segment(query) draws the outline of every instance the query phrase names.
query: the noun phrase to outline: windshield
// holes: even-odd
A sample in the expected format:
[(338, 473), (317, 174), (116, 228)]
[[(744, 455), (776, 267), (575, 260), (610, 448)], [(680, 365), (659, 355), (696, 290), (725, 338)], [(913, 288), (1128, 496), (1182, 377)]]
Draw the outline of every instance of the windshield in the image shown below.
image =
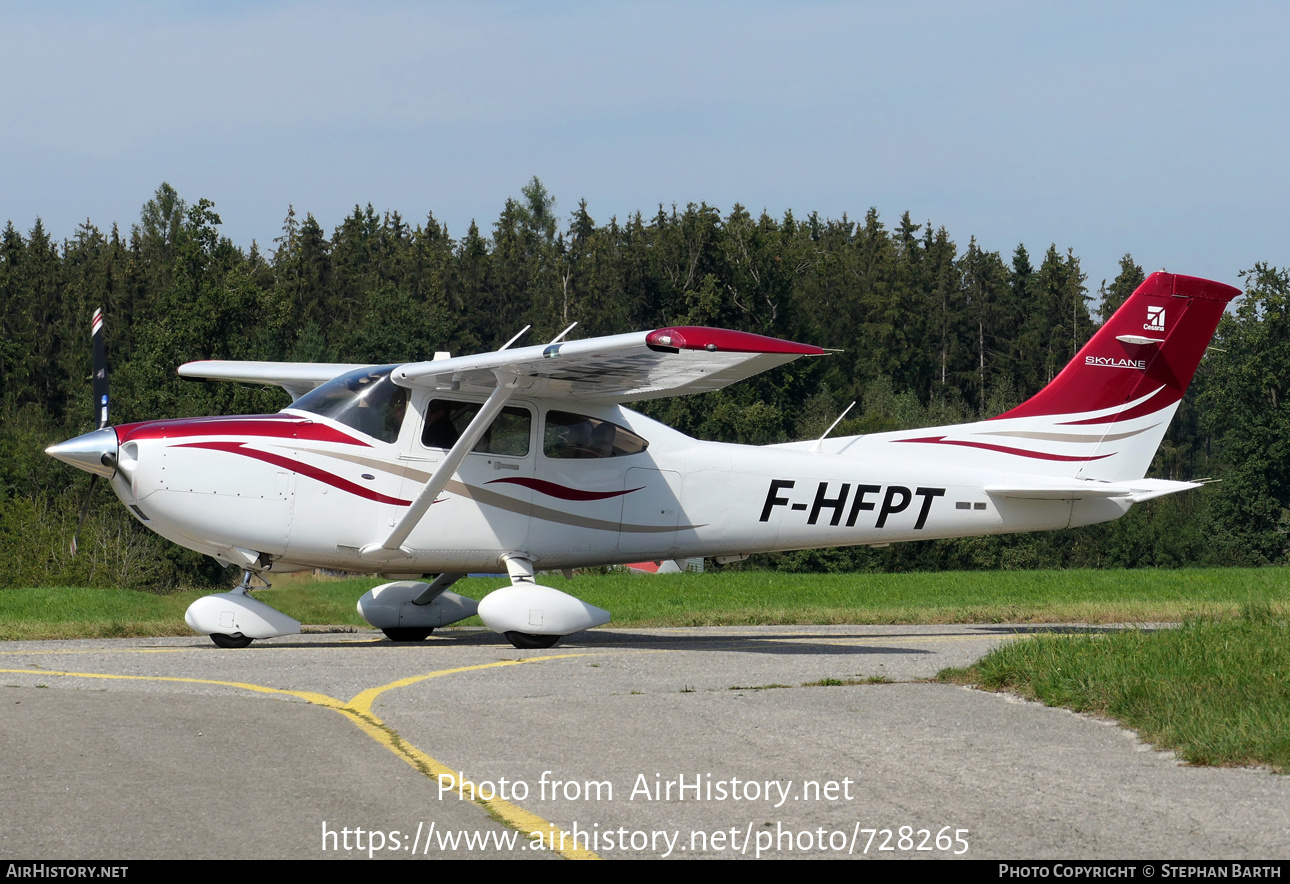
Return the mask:
[(395, 365), (360, 369), (339, 376), (324, 384), (297, 400), (290, 406), (290, 410), (301, 410), (330, 418), (381, 441), (393, 444), (398, 438), (408, 400), (408, 391), (394, 384), (390, 376)]

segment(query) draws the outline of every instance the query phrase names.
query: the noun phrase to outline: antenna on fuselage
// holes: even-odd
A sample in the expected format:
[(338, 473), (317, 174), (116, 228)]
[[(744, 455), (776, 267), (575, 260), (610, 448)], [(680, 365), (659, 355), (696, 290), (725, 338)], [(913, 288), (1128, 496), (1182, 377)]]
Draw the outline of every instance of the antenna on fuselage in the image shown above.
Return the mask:
[(522, 329), (502, 346), (499, 348), (498, 352), (504, 351), (508, 348), (527, 332), (532, 327), (531, 324), (526, 326)]
[(834, 430), (856, 403), (854, 400), (839, 416), (813, 445), (810, 450), (814, 453), (819, 453), (822, 449), (822, 443), (827, 436)]

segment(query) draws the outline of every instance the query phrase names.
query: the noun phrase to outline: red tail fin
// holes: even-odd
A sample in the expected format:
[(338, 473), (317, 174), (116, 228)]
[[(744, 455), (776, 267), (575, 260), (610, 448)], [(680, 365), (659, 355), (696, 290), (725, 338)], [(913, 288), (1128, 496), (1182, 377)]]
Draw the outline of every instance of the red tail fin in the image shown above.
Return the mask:
[(1242, 293), (1230, 285), (1198, 278), (1159, 272), (1151, 274), (1103, 325), (1056, 378), (1032, 398), (995, 419), (1103, 412), (1149, 396), (1132, 408), (1062, 423), (1071, 424), (1106, 424), (1155, 412), (1180, 400), (1190, 382), (1228, 302)]

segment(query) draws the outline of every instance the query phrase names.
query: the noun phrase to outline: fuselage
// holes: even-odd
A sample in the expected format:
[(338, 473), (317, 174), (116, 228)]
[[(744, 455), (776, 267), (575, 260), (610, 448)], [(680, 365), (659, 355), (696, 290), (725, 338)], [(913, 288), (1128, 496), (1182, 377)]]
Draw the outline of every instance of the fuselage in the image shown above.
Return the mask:
[(293, 407), (275, 415), (154, 421), (116, 427), (119, 449), (112, 487), (139, 520), (173, 542), (232, 563), (240, 560), (235, 550), (257, 552), (277, 570), (312, 567), (395, 574), (496, 570), (503, 555), (518, 555), (551, 569), (695, 556), (719, 556), (1061, 528), (1116, 518), (1130, 507), (1124, 499), (1027, 500), (988, 494), (986, 487), (1009, 482), (1010, 472), (965, 465), (957, 454), (896, 445), (882, 435), (831, 440), (824, 452), (800, 445), (758, 447), (698, 441), (622, 406), (515, 397), (467, 457), (395, 556), (365, 557), (360, 551), (388, 535), (452, 446), (454, 428), (467, 422), (484, 397), (414, 390), (379, 414), (347, 413), (342, 420)]

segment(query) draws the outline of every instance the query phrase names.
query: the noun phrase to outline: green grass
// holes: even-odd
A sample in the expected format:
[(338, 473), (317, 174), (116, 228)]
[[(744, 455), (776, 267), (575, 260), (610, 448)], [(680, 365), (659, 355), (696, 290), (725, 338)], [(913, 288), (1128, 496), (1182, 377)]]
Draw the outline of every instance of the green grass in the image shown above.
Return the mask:
[(770, 684), (755, 686), (733, 686), (727, 689), (733, 691), (758, 691), (778, 689), (787, 689), (792, 686), (780, 683), (770, 683)]
[(1129, 629), (1098, 633), (1040, 636), (1003, 645), (965, 670), (944, 670), (937, 679), (1015, 692), (1051, 705), (1114, 718), (1157, 747), (1174, 751), (1187, 762), (1200, 765), (1267, 765), (1280, 772), (1290, 772), (1290, 609), (1255, 602), (1233, 617), (1189, 619), (1176, 629)]
[(1236, 612), (1250, 598), (1290, 602), (1290, 569), (1262, 569), (1222, 569), (1083, 571), (971, 572), (892, 574), (790, 574), (771, 572), (731, 572), (647, 577), (613, 574), (600, 577), (553, 578), (550, 584), (613, 612), (616, 626), (678, 626), (783, 624), (926, 623), (1179, 622), (1188, 617)]
[(120, 589), (42, 588), (0, 590), (0, 640), (157, 636), (189, 634), (183, 619), (186, 607), (203, 593), (198, 592), (162, 595)]
[[(1190, 617), (1229, 615), (1251, 598), (1275, 604), (1290, 604), (1290, 568), (1104, 571), (1046, 571), (804, 575), (752, 571), (652, 576), (619, 573), (578, 576), (571, 580), (547, 574), (542, 581), (611, 611), (615, 627), (726, 625), (912, 623), (1103, 623), (1180, 622)], [(186, 634), (182, 612), (203, 591), (161, 595), (122, 590), (73, 588), (39, 588), (0, 590), (0, 640)], [(306, 624), (365, 627), (354, 606), (359, 596), (382, 579), (319, 580), (288, 575), (276, 577), (274, 589), (257, 591), (255, 596)], [(460, 581), (453, 590), (478, 600), (507, 581), (481, 578)]]

